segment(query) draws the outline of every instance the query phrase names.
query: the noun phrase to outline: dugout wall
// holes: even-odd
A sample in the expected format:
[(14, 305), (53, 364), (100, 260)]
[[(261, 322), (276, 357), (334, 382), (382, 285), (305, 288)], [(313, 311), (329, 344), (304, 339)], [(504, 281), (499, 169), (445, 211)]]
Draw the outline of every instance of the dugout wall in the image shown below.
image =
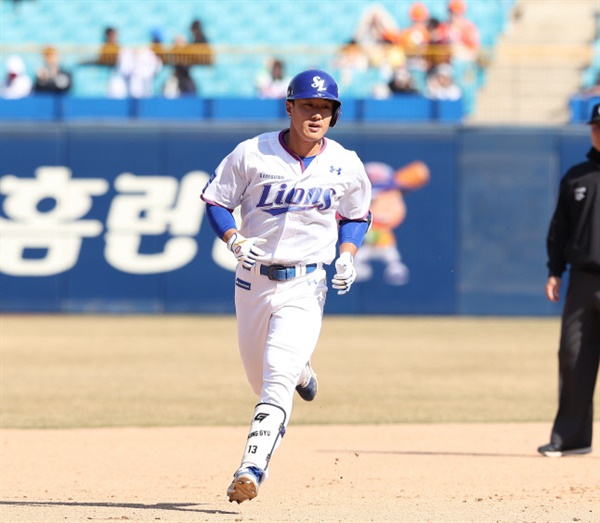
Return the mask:
[[(240, 141), (261, 132), (279, 128), (285, 122), (180, 124), (84, 122), (53, 123), (3, 123), (0, 127), (0, 201), (1, 205), (0, 286), (0, 311), (20, 312), (233, 313), (233, 258), (211, 232), (198, 194), (220, 160)], [(373, 172), (377, 196), (385, 195), (395, 205), (406, 204), (404, 221), (396, 214), (389, 218), (389, 226), (374, 230), (360, 263), (361, 279), (349, 294), (341, 297), (330, 291), (326, 307), (327, 313), (385, 314), (556, 315), (561, 306), (545, 300), (545, 237), (560, 178), (569, 165), (583, 160), (589, 147), (588, 127), (581, 125), (563, 128), (473, 128), (449, 125), (346, 124), (330, 131), (330, 137), (357, 151)], [(382, 179), (415, 162), (422, 162), (430, 174), (429, 183), (409, 191)], [(374, 201), (381, 213), (390, 208)]]

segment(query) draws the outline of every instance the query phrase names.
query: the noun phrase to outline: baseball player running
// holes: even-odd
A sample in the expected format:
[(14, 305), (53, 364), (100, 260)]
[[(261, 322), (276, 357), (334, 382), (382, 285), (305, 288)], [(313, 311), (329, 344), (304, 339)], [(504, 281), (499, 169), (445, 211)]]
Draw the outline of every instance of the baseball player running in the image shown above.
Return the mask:
[[(241, 502), (255, 498), (260, 485), (266, 478), (269, 461), (280, 443), (290, 419), (295, 389), (305, 401), (312, 401), (317, 393), (317, 376), (309, 364), (320, 334), (327, 287), (325, 265), (331, 264), (339, 250), (331, 286), (341, 294), (347, 293), (355, 280), (354, 256), (362, 242), (370, 222), (371, 186), (363, 165), (356, 153), (325, 137), (326, 132), (338, 122), (341, 110), (337, 84), (328, 73), (317, 69), (300, 72), (290, 82), (285, 103), (291, 126), (283, 131), (265, 133), (240, 143), (220, 164), (202, 192), (210, 225), (238, 260), (235, 276), (235, 300), (239, 349), (248, 381), (259, 400), (254, 410), (240, 465), (227, 492), (230, 502)], [(239, 206), (241, 211), (241, 225), (239, 230), (231, 212)]]

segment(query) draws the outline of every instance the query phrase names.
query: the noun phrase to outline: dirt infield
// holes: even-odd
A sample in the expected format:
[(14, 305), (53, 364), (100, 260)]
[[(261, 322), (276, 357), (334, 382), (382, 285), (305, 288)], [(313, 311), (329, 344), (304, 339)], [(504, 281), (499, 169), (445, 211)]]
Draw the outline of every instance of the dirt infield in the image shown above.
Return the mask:
[(248, 391), (235, 346), (235, 324), (233, 318), (168, 317), (6, 316), (1, 319), (0, 444), (0, 522), (38, 523), (100, 521), (173, 522), (309, 522), (313, 523), (414, 522), (521, 522), (525, 523), (600, 522), (600, 423), (596, 422), (593, 454), (552, 460), (538, 455), (535, 447), (547, 441), (556, 403), (556, 348), (558, 328), (557, 319), (457, 318), (327, 318), (314, 361), (321, 387), (314, 403), (296, 402), (289, 429), (270, 466), (270, 474), (257, 499), (240, 505), (227, 503), (225, 491), (240, 460), (254, 398)]
[(0, 507), (2, 523), (32, 522), (37, 523), (128, 520), (139, 522), (327, 522), (352, 523), (375, 522), (518, 522), (555, 523), (600, 521), (600, 453), (552, 460), (536, 455), (535, 448), (547, 436), (548, 424), (444, 424), (360, 426), (291, 426), (257, 498), (239, 505), (227, 503), (225, 494), (247, 427), (88, 429), (46, 431), (30, 430), (7, 430), (2, 432), (2, 499)]

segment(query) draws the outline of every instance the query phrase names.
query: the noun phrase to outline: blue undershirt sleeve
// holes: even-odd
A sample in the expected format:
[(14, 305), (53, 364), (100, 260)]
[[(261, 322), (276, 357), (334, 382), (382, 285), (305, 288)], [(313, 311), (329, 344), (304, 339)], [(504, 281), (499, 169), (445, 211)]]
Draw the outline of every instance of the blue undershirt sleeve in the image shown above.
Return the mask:
[(206, 203), (206, 211), (209, 223), (216, 235), (221, 239), (226, 231), (233, 228), (238, 228), (231, 212), (226, 208)]
[(360, 247), (369, 228), (370, 222), (370, 215), (368, 219), (359, 221), (341, 220), (339, 224), (338, 239), (340, 244), (348, 242)]

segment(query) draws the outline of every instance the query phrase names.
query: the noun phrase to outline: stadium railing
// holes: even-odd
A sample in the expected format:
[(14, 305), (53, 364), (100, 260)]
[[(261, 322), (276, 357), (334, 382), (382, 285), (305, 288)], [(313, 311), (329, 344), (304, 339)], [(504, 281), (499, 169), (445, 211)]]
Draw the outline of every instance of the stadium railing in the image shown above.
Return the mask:
[[(185, 97), (170, 99), (160, 97), (141, 99), (82, 98), (67, 96), (40, 95), (17, 99), (0, 99), (0, 121), (61, 121), (84, 120), (123, 120), (136, 119), (140, 120), (201, 121), (254, 121), (287, 120), (284, 100), (228, 97), (215, 98)], [(349, 99), (343, 101), (342, 119), (352, 122), (425, 122), (460, 123), (464, 116), (462, 100), (432, 100), (420, 95), (384, 99)]]
[(588, 121), (593, 107), (596, 104), (600, 103), (600, 96), (586, 98), (579, 96), (574, 96), (569, 100), (570, 116), (570, 123), (575, 124), (584, 123)]

